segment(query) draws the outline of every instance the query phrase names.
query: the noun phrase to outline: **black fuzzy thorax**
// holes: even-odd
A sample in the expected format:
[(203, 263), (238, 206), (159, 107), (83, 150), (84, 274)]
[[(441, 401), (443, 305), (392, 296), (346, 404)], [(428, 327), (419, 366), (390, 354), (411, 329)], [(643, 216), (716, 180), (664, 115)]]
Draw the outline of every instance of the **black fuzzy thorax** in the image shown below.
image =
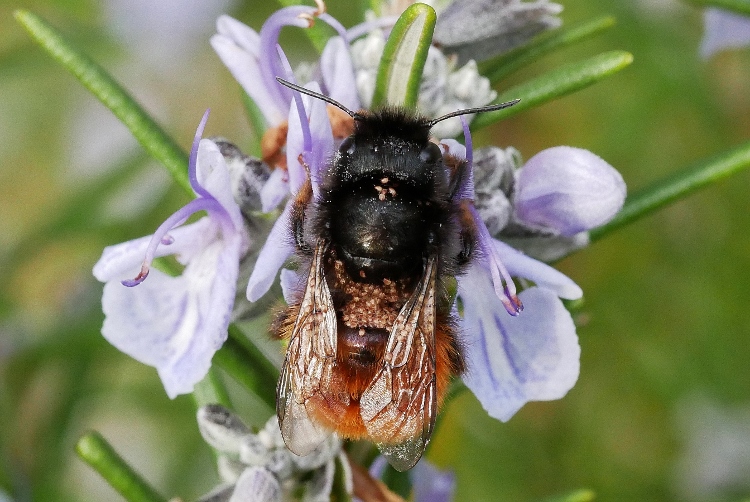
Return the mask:
[(320, 233), (319, 237), (329, 242), (337, 258), (343, 261), (348, 273), (353, 279), (364, 282), (380, 282), (384, 279), (418, 278), (428, 256), (437, 256), (440, 276), (445, 273), (453, 275), (457, 268), (455, 255), (459, 245), (448, 176), (441, 155), (435, 155), (437, 147), (429, 142), (429, 130), (424, 119), (396, 107), (374, 112), (360, 112), (355, 121), (355, 133), (343, 142), (322, 180), (319, 200), (315, 205), (315, 227)]

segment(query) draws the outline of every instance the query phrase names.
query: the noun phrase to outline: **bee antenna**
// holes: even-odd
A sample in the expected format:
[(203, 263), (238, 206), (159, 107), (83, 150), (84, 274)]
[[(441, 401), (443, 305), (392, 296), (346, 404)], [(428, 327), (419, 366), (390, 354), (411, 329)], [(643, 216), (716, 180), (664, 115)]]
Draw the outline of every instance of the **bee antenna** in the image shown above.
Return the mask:
[(339, 108), (350, 116), (355, 119), (360, 118), (359, 114), (353, 112), (337, 101), (323, 94), (315, 92), (285, 80), (277, 76), (276, 79), (279, 83), (289, 88), (299, 92), (324, 101)]
[(520, 98), (506, 102), (479, 107), (454, 111), (442, 116), (427, 122), (425, 125), (429, 128), (433, 127), (437, 123), (452, 117), (468, 114), (492, 111), (494, 111), (510, 107), (520, 102)]

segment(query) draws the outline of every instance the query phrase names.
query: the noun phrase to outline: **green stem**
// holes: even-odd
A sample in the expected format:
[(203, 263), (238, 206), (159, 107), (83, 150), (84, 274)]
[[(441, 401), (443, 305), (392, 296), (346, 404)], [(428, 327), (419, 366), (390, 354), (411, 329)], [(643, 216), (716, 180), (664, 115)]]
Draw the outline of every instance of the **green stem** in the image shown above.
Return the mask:
[(688, 2), (700, 7), (717, 7), (733, 11), (741, 14), (750, 15), (750, 3), (746, 0), (687, 0)]
[(177, 183), (193, 197), (194, 194), (189, 182), (187, 173), (188, 155), (179, 146), (127, 92), (119, 83), (100, 66), (76, 48), (60, 33), (38, 16), (25, 10), (17, 10), (14, 14), (17, 20), (40, 46), (56, 61), (66, 68), (71, 73), (124, 123), (148, 153), (165, 166)]
[(580, 41), (594, 36), (615, 25), (615, 18), (607, 15), (570, 28), (559, 29), (543, 33), (535, 38), (529, 43), (480, 64), (479, 71), (494, 83), (499, 81), (520, 68), (537, 60), (547, 54)]
[(628, 197), (622, 209), (615, 218), (608, 223), (590, 231), (590, 237), (592, 242), (601, 238), (615, 230), (652, 212), (661, 207), (686, 196), (699, 189), (714, 183), (750, 166), (750, 142), (747, 143), (686, 168)]
[(272, 408), (275, 408), (276, 390), (276, 383), (278, 379), (278, 371), (273, 365), (244, 335), (235, 325), (230, 325), (228, 339), (214, 357), (214, 363), (229, 374), (236, 381), (259, 397)]
[(583, 61), (566, 65), (503, 92), (498, 97), (494, 102), (499, 103), (519, 98), (520, 102), (514, 106), (490, 113), (479, 114), (471, 123), (471, 129), (476, 130), (523, 111), (589, 86), (604, 78), (625, 68), (632, 62), (633, 57), (630, 53), (622, 51), (611, 51), (593, 57)]
[(595, 494), (592, 490), (586, 489), (580, 489), (569, 493), (562, 495), (555, 496), (550, 498), (544, 499), (544, 502), (591, 502), (596, 498)]
[(89, 432), (80, 438), (76, 445), (76, 450), (80, 458), (92, 467), (116, 490), (129, 502), (167, 502), (167, 499), (159, 494), (117, 454), (110, 444), (98, 432)]
[(229, 395), (215, 368), (211, 367), (205, 378), (196, 384), (192, 395), (197, 409), (204, 405), (215, 404), (220, 404), (229, 410), (233, 409)]
[(412, 485), (408, 471), (400, 472), (388, 464), (383, 472), (382, 481), (395, 493), (407, 500), (412, 489)]

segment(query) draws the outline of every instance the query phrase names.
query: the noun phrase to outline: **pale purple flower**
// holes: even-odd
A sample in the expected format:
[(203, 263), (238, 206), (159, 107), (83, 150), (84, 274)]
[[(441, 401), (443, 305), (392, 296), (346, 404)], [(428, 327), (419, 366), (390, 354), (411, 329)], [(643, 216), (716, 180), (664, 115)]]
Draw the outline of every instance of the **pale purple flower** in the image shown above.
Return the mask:
[[(573, 387), (578, 377), (580, 351), (574, 322), (554, 290), (539, 286), (529, 288), (520, 293), (519, 298), (525, 309), (519, 316), (508, 316), (496, 295), (492, 294), (493, 285), (481, 265), (474, 265), (459, 281), (459, 296), (463, 305), (463, 330), (467, 335), (465, 352), (468, 368), (463, 380), (477, 397), (490, 416), (506, 422), (527, 402), (560, 399)], [(577, 285), (558, 272), (562, 281), (552, 286), (560, 290), (576, 291)], [(538, 270), (539, 276), (548, 280), (554, 276), (550, 271)], [(531, 268), (543, 265), (537, 262), (527, 264)], [(509, 264), (510, 273), (516, 272)]]
[[(228, 170), (224, 159), (214, 142), (199, 139), (208, 116), (208, 111), (200, 124), (194, 140), (189, 163), (189, 179), (197, 197), (166, 220), (154, 234), (106, 248), (93, 270), (94, 277), (105, 283), (102, 304), (105, 317), (102, 335), (117, 348), (143, 363), (156, 367), (168, 395), (172, 398), (179, 394), (189, 393), (208, 371), (212, 357), (225, 340), (233, 306), (240, 260), (249, 243), (240, 210), (233, 198)], [(181, 275), (173, 277), (149, 267), (154, 257), (174, 255), (185, 268)], [(194, 223), (180, 226), (188, 217), (201, 210), (208, 214)]]
[(452, 471), (439, 469), (425, 459), (421, 459), (409, 473), (412, 482), (413, 490), (413, 498), (414, 502), (449, 502), (453, 500), (455, 489), (455, 475)]
[(723, 50), (728, 49), (745, 47), (750, 45), (750, 17), (737, 13), (712, 7), (704, 10), (704, 33), (700, 48), (700, 56), (706, 59)]
[[(553, 268), (524, 254), (510, 246), (492, 237), (473, 205), (471, 209), (479, 232), (479, 246), (482, 253), (466, 273), (458, 278), (458, 296), (463, 307), (463, 330), (465, 335), (467, 371), (463, 377), (465, 383), (474, 393), (490, 415), (504, 421), (509, 420), (526, 402), (557, 399), (565, 395), (575, 383), (578, 377), (580, 352), (574, 322), (560, 299), (579, 299), (583, 292), (573, 281)], [(511, 276), (532, 281), (536, 286), (527, 288), (516, 297), (514, 283)], [(473, 162), (471, 138), (465, 121), (466, 160)], [(463, 198), (467, 198), (475, 192), (471, 178), (461, 192)], [(557, 209), (565, 213), (566, 207), (557, 205), (550, 210), (550, 215)], [(595, 214), (592, 219), (598, 221), (608, 219)], [(574, 170), (568, 175), (575, 176), (578, 171)], [(596, 182), (586, 185), (596, 187)]]
[[(258, 33), (242, 23), (228, 16), (220, 16), (217, 21), (217, 34), (210, 39), (214, 49), (235, 78), (259, 108), (269, 128), (278, 127), (284, 123), (292, 106), (292, 91), (276, 81), (276, 77), (290, 78), (276, 49), (281, 29), (286, 26), (310, 27), (315, 18), (319, 18), (333, 27), (340, 34), (328, 41), (318, 63), (321, 85), (326, 93), (350, 109), (359, 109), (360, 103), (357, 93), (348, 43), (349, 33), (333, 18), (324, 12), (322, 7), (294, 6), (280, 9), (268, 18)], [(261, 193), (264, 213), (274, 209), (294, 188), (289, 186), (291, 173), (279, 169), (274, 171)]]
[[(448, 502), (452, 501), (455, 490), (455, 474), (449, 470), (440, 470), (425, 458), (423, 457), (418, 462), (409, 472), (409, 477), (411, 481), (413, 491), (412, 493), (414, 502)], [(374, 479), (381, 479), (388, 464), (386, 458), (382, 456), (377, 456), (368, 469), (370, 474)]]
[[(299, 162), (300, 155), (304, 159), (312, 177), (313, 192), (316, 193), (322, 169), (327, 165), (328, 157), (333, 150), (334, 142), (325, 102), (305, 95), (300, 97), (300, 108), (292, 107), (289, 113), (289, 129), (287, 143), (287, 159), (289, 174), (289, 188), (292, 194), (296, 193), (305, 181), (307, 174)], [(292, 201), (290, 200), (276, 222), (259, 254), (257, 262), (248, 283), (247, 296), (250, 301), (256, 301), (268, 291), (282, 265), (294, 253), (294, 246), (288, 236)], [(306, 86), (317, 93), (321, 91), (315, 82)], [(306, 117), (306, 120), (300, 120), (300, 116)]]
[(599, 226), (610, 220), (622, 207), (626, 193), (626, 186), (619, 172), (601, 158), (584, 149), (562, 146), (544, 150), (529, 159), (516, 175), (514, 205), (516, 217), (528, 226), (551, 230), (564, 236), (570, 236)]

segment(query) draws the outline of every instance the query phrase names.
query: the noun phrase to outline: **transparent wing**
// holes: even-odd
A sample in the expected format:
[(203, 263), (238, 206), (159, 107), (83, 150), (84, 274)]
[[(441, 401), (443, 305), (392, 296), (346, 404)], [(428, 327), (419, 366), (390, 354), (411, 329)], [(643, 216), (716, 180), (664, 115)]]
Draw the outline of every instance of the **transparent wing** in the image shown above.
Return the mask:
[(299, 307), (299, 312), (293, 327), (277, 387), (277, 413), (283, 438), (289, 450), (298, 455), (307, 455), (328, 437), (332, 431), (322, 427), (310, 418), (306, 406), (309, 400), (321, 397), (321, 390), (329, 387), (336, 355), (336, 316), (329, 288), (324, 276), (323, 259), (326, 249), (325, 242), (319, 242), (315, 248), (304, 295)]
[(414, 466), (421, 456), (431, 436), (437, 411), (435, 367), (435, 305), (436, 259), (433, 255), (428, 261), (423, 275), (413, 294), (401, 310), (390, 333), (382, 366), (360, 399), (360, 412), (368, 432), (378, 446), (381, 452), (397, 470), (404, 471)]

